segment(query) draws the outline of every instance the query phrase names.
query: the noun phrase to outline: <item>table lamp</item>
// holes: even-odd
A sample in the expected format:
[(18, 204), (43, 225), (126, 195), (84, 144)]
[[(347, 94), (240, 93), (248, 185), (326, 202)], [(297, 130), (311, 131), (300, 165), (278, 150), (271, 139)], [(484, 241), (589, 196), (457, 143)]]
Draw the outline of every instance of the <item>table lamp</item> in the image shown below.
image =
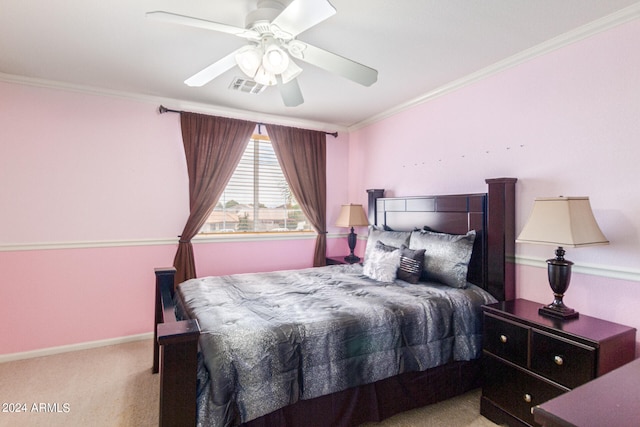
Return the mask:
[(335, 225), (338, 227), (350, 227), (351, 230), (348, 236), (348, 243), (350, 251), (350, 254), (343, 259), (349, 263), (355, 263), (360, 262), (360, 258), (353, 254), (355, 249), (357, 236), (354, 232), (354, 226), (369, 226), (368, 219), (361, 204), (349, 204), (347, 205), (342, 205), (340, 213)]
[(578, 317), (578, 312), (566, 306), (563, 302), (563, 297), (569, 286), (571, 275), (572, 262), (564, 258), (565, 252), (564, 247), (578, 247), (598, 245), (605, 245), (609, 243), (597, 224), (592, 211), (588, 197), (561, 197), (554, 198), (536, 198), (530, 217), (515, 242), (551, 245), (558, 246), (555, 252), (557, 258), (547, 259), (549, 285), (554, 293), (554, 299), (552, 303), (538, 309), (541, 315), (562, 319), (569, 319)]

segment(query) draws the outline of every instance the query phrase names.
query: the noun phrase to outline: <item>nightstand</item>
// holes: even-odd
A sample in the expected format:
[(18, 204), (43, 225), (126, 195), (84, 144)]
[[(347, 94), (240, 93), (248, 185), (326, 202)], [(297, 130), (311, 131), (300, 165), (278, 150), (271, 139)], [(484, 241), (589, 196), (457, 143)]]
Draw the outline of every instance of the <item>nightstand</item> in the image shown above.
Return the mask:
[(538, 314), (538, 308), (544, 304), (519, 299), (483, 306), (484, 318), (484, 334), (483, 349), (484, 377), (481, 401), (481, 414), (496, 423), (506, 423), (512, 426), (535, 426), (531, 408), (634, 360), (636, 329), (581, 314), (577, 319), (562, 320), (545, 317)]
[(344, 259), (346, 255), (342, 255), (340, 256), (330, 256), (326, 257), (326, 264), (329, 265), (349, 264), (351, 264)]

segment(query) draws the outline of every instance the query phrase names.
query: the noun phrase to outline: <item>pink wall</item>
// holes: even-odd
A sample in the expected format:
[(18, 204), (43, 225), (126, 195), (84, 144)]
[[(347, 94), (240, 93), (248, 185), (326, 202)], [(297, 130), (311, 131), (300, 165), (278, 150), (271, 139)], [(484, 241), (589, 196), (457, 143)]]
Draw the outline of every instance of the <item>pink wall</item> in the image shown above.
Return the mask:
[[(640, 201), (634, 184), (640, 180), (637, 164), (640, 153), (640, 84), (636, 75), (640, 65), (640, 24), (637, 20), (533, 60), (359, 130), (328, 139), (328, 220), (330, 236), (347, 231), (332, 226), (342, 203), (366, 203), (366, 188), (386, 188), (389, 195), (485, 191), (484, 177), (517, 176), (517, 230), (523, 227), (535, 196), (589, 195), (599, 224), (611, 242), (610, 246), (569, 250), (567, 257), (595, 274), (575, 274), (566, 302), (581, 312), (640, 327), (639, 303)], [(172, 264), (176, 239), (187, 217), (187, 182), (177, 114), (158, 115), (156, 103), (0, 83), (0, 264), (4, 279), (0, 291), (0, 355), (123, 336), (152, 331), (153, 268)], [(278, 241), (197, 244), (195, 253), (200, 275), (310, 266), (313, 240)], [(550, 256), (553, 248), (518, 245), (517, 296), (546, 303), (550, 296), (542, 268), (525, 266), (521, 260), (541, 261)], [(346, 253), (344, 238), (329, 239), (329, 254)]]
[[(0, 83), (0, 122), (2, 133), (0, 144), (0, 168), (3, 185), (0, 191), (0, 205), (12, 207), (3, 210), (0, 225), (0, 244), (10, 244), (118, 240), (173, 237), (177, 228), (182, 227), (188, 211), (186, 166), (182, 149), (178, 114), (157, 114), (157, 105), (114, 98)], [(169, 214), (158, 215), (158, 207), (165, 205), (168, 199), (174, 204)]]
[(153, 330), (154, 267), (171, 265), (176, 246), (161, 246), (145, 246), (122, 248), (104, 248), (0, 252), (3, 280), (0, 290), (0, 299), (3, 303), (0, 325), (0, 354), (5, 354), (145, 333)]
[[(0, 312), (0, 355), (153, 332), (153, 268), (172, 265), (178, 236), (181, 232), (188, 213), (188, 187), (178, 114), (158, 114), (156, 103), (4, 83), (0, 83), (0, 207), (0, 265), (3, 276), (0, 297), (4, 308)], [(205, 243), (194, 245), (199, 275), (307, 267), (311, 265), (315, 239), (307, 239)], [(327, 252), (343, 253), (347, 243), (337, 233), (347, 232), (333, 226), (341, 204), (349, 202), (346, 171), (349, 135), (342, 132), (338, 138), (327, 137), (328, 188), (327, 213), (330, 236)]]
[[(418, 194), (485, 191), (484, 178), (507, 176), (517, 177), (516, 231), (521, 231), (536, 197), (564, 195), (589, 196), (596, 217), (611, 245), (567, 250), (566, 258), (589, 270), (590, 274), (575, 274), (565, 302), (581, 312), (640, 328), (640, 266), (640, 197), (638, 193), (640, 146), (640, 80), (637, 73), (640, 68), (640, 20), (635, 20), (530, 61), (356, 131), (350, 135), (350, 194), (354, 198), (370, 187), (386, 188), (390, 194)], [(552, 299), (544, 268), (519, 265), (517, 272), (517, 296), (547, 303)], [(517, 244), (518, 260), (533, 260), (544, 266), (543, 260), (553, 256), (553, 247)]]

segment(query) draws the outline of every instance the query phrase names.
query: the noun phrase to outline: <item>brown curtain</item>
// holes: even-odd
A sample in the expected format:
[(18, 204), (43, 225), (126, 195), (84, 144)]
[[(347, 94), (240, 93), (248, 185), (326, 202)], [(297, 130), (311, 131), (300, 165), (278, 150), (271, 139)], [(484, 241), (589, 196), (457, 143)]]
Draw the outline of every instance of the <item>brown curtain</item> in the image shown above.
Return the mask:
[(299, 203), (304, 214), (318, 234), (315, 249), (313, 266), (326, 266), (326, 136), (324, 132), (306, 130), (273, 125), (266, 125), (267, 131), (284, 174), (295, 198)]
[(181, 127), (189, 180), (190, 214), (181, 236), (174, 261), (174, 265), (177, 271), (175, 281), (176, 285), (188, 279), (197, 277), (191, 240), (199, 231), (206, 221), (225, 188), (242, 156), (256, 125), (252, 122), (185, 112), (181, 112)]

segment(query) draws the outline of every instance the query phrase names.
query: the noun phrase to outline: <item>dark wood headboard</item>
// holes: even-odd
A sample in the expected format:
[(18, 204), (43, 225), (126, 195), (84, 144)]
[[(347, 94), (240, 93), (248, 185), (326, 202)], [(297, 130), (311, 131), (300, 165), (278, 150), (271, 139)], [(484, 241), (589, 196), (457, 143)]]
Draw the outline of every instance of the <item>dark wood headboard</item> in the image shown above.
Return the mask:
[(399, 231), (409, 231), (426, 226), (435, 231), (453, 234), (465, 234), (472, 229), (477, 233), (472, 257), (469, 266), (468, 280), (490, 292), (494, 297), (501, 301), (515, 298), (515, 269), (513, 263), (515, 242), (515, 178), (486, 179), (488, 189), (486, 193), (472, 194), (441, 195), (385, 198), (383, 189), (367, 190), (369, 195), (369, 207), (368, 211), (370, 224)]

